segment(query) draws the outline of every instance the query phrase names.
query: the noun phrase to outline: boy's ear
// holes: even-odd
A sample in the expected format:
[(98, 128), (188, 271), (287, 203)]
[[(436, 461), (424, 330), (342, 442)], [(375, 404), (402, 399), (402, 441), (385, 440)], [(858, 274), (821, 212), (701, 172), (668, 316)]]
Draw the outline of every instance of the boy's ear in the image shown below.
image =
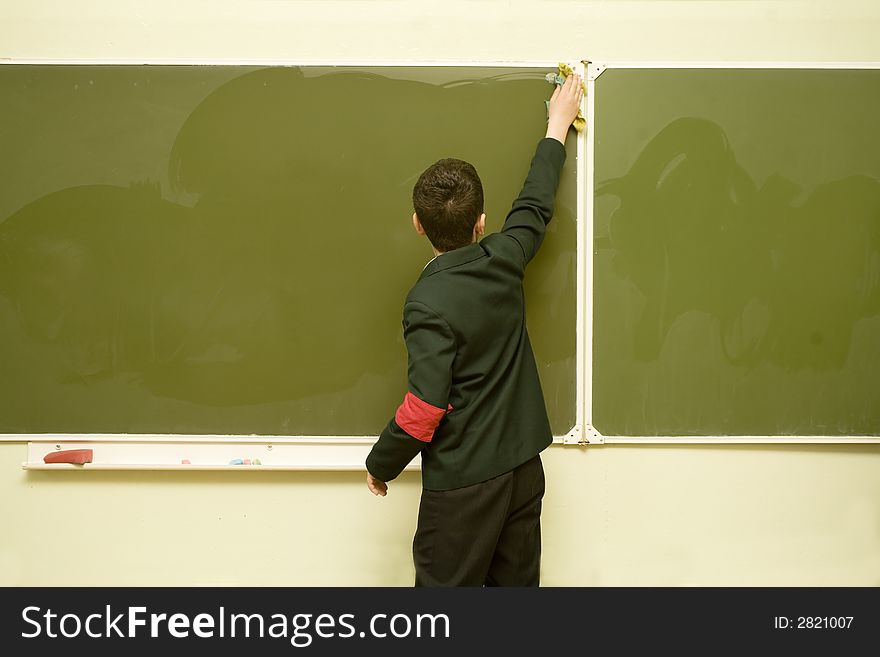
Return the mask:
[(483, 236), (485, 232), (485, 226), (486, 214), (482, 213), (478, 219), (475, 225), (474, 231), (477, 238)]
[(425, 232), (418, 218), (416, 213), (414, 212), (412, 216), (412, 223), (415, 230), (419, 235), (425, 235)]

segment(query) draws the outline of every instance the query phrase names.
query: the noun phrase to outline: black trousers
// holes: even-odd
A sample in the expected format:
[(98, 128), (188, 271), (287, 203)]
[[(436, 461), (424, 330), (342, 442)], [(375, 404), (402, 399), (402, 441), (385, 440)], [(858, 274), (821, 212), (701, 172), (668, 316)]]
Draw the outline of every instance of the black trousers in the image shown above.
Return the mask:
[(543, 468), (539, 455), (506, 473), (487, 481), (454, 490), (436, 491), (423, 490), (413, 548), (417, 586), (538, 586), (541, 554), (540, 516), (545, 485)]

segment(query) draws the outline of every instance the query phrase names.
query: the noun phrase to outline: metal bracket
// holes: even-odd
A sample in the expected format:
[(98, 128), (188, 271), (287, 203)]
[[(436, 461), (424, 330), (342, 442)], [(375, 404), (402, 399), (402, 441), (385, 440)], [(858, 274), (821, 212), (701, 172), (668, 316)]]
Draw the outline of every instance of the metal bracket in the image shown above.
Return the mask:
[(599, 444), (604, 444), (604, 437), (593, 427), (589, 425), (584, 426), (580, 425), (575, 425), (563, 438), (563, 444), (568, 445), (579, 445), (583, 446)]
[(588, 445), (605, 444), (605, 437), (594, 427), (591, 425), (586, 425), (584, 433), (584, 440), (579, 444)]
[(606, 70), (606, 66), (603, 64), (596, 64), (589, 62), (585, 61), (586, 69), (586, 79), (589, 81), (594, 81)]

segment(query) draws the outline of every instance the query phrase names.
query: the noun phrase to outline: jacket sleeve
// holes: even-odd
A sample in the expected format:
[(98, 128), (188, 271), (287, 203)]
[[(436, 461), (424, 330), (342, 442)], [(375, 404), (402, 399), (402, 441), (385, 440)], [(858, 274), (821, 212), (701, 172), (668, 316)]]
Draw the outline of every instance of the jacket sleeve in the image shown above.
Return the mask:
[(557, 140), (552, 138), (544, 138), (539, 142), (523, 187), (507, 216), (500, 234), (514, 240), (522, 251), (523, 267), (534, 257), (543, 240), (547, 223), (551, 220), (561, 169), (566, 157), (565, 147)]
[(452, 367), (456, 352), (455, 336), (445, 321), (424, 304), (409, 301), (404, 307), (404, 334), (408, 355), (408, 391), (399, 407), (367, 457), (366, 466), (369, 473), (385, 482), (396, 478), (406, 466), (433, 438), (435, 430), (451, 407), (448, 403), (451, 387)]

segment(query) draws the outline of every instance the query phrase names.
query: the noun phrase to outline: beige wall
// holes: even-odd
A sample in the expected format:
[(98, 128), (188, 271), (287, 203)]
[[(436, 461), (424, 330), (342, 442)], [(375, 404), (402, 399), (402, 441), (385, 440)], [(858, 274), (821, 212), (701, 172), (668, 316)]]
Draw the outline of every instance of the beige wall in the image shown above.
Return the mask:
[[(642, 2), (367, 1), (167, 2), (0, 0), (0, 58), (63, 58), (374, 60), (488, 59), (701, 60), (880, 61), (880, 4), (872, 0), (825, 2), (786, 1)], [(544, 453), (549, 485), (545, 504), (543, 582), (550, 585), (880, 585), (880, 450), (877, 446), (595, 447), (587, 450), (554, 446)], [(0, 585), (190, 585), (408, 585), (413, 577), (409, 547), (420, 493), (418, 475), (408, 474), (392, 484), (388, 498), (373, 499), (356, 473), (26, 473), (18, 467), (25, 457), (24, 444), (0, 444)]]

